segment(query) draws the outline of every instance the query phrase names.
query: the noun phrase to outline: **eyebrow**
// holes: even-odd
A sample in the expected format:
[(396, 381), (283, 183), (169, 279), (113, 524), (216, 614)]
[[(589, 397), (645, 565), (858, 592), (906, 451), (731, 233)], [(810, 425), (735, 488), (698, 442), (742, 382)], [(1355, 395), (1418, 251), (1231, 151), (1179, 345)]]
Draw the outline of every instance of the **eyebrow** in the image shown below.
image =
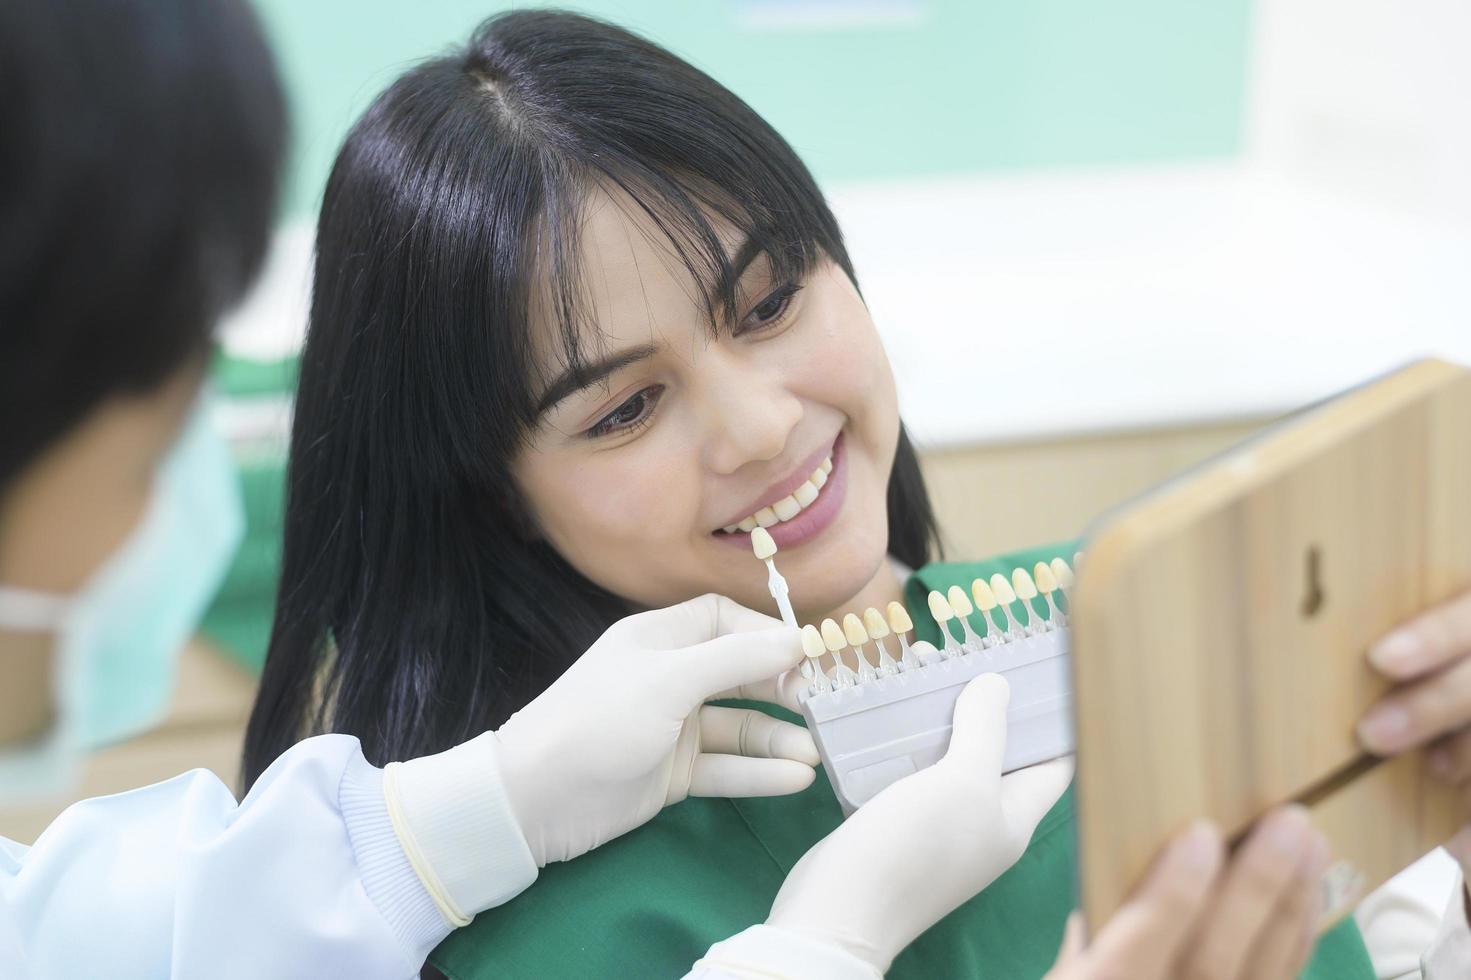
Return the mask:
[[(569, 396), (597, 384), (619, 370), (654, 356), (659, 348), (654, 344), (645, 344), (627, 349), (590, 363), (565, 371), (550, 384), (538, 400), (535, 413), (538, 418)], [(750, 265), (766, 251), (753, 237), (747, 237), (742, 243), (730, 265), (731, 279), (736, 282), (743, 278)]]
[(615, 372), (631, 365), (650, 358), (656, 354), (659, 348), (653, 344), (645, 344), (626, 349), (597, 360), (563, 372), (548, 387), (538, 401), (536, 411), (538, 417), (569, 396), (599, 383)]

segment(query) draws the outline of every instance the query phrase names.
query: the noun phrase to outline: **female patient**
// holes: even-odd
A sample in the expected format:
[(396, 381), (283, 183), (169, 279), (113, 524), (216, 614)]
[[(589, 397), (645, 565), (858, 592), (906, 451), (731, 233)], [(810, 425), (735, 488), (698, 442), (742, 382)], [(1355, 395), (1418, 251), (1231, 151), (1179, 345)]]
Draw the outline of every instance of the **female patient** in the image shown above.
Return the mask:
[[(832, 214), (794, 151), (740, 100), (691, 66), (625, 31), (571, 15), (524, 13), (491, 19), (464, 49), (409, 71), (355, 125), (332, 170), (320, 219), (315, 289), (292, 447), (284, 574), (272, 644), (245, 752), (249, 780), (304, 733), (351, 731), (374, 763), (436, 752), (503, 723), (621, 615), (712, 591), (766, 609), (765, 575), (742, 529), (769, 523), (802, 622), (915, 597), (1054, 553), (1043, 549), (991, 563), (932, 565), (935, 525), (914, 452), (900, 424), (892, 375)], [(571, 863), (549, 867), (533, 891), (480, 917), (439, 950), (438, 963), (456, 976), (678, 976), (711, 943), (763, 918), (787, 871), (841, 816), (822, 777), (804, 793), (778, 799), (685, 801), (633, 834)], [(1040, 976), (1053, 961), (1073, 897), (1072, 805), (1067, 795), (1038, 828), (1026, 856), (992, 887), (922, 936), (894, 964), (893, 976)], [(1309, 977), (1371, 976), (1358, 933), (1348, 923), (1320, 943)]]

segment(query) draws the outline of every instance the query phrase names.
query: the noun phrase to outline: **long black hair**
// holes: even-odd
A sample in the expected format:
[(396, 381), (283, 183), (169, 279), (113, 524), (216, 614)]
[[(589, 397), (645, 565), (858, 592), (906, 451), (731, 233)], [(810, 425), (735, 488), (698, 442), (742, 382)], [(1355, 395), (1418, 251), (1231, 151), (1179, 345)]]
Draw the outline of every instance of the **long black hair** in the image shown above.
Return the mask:
[[(579, 209), (592, 189), (621, 189), (663, 231), (677, 256), (706, 288), (710, 330), (736, 320), (735, 264), (716, 235), (712, 214), (748, 236), (754, 253), (768, 255), (777, 281), (793, 281), (825, 255), (853, 275), (838, 227), (808, 171), (784, 140), (744, 103), (703, 73), (646, 40), (606, 23), (562, 12), (507, 13), (485, 21), (465, 47), (411, 69), (376, 100), (350, 132), (330, 174), (318, 227), (315, 287), (301, 370), (289, 467), (283, 572), (269, 653), (246, 739), (244, 769), (248, 784), (300, 736), (326, 730), (357, 734), (375, 764), (439, 751), (497, 725), (541, 691), (629, 608), (624, 601), (580, 575), (534, 532), (510, 469), (534, 422), (540, 376), (532, 355), (531, 293), (547, 283), (566, 367), (582, 363), (587, 323), (576, 260)], [(912, 447), (902, 432), (889, 492), (890, 552), (911, 566), (925, 563), (935, 538), (934, 520)]]
[(248, 289), (270, 240), (287, 117), (275, 65), (253, 13), (245, 0), (17, 0), (0, 4), (0, 397), (0, 493), (36, 458), (110, 398), (150, 393), (206, 352), (217, 317)]

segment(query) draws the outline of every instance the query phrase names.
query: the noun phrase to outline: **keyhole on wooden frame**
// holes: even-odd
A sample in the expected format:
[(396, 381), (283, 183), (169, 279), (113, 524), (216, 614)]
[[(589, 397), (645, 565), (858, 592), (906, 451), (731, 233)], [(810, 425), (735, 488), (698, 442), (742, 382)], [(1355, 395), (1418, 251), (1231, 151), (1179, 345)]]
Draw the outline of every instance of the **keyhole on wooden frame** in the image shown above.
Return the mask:
[(1304, 618), (1312, 618), (1320, 611), (1326, 601), (1326, 594), (1322, 586), (1321, 573), (1321, 556), (1319, 548), (1315, 546), (1309, 546), (1305, 556), (1305, 589), (1300, 609)]

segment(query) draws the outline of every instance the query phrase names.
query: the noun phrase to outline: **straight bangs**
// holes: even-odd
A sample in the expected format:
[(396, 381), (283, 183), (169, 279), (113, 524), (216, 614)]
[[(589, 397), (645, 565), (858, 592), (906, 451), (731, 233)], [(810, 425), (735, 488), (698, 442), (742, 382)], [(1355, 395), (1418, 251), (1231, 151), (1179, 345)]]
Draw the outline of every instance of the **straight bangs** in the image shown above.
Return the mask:
[[(627, 217), (648, 229), (696, 285), (711, 335), (740, 320), (738, 282), (748, 263), (765, 256), (775, 281), (800, 281), (825, 257), (836, 262), (857, 285), (838, 226), (812, 177), (788, 144), (743, 101), (688, 64), (637, 36), (601, 22), (554, 13), (528, 13), (492, 19), (474, 37), (459, 68), (483, 109), (496, 117), (485, 138), (525, 144), (537, 214), (524, 214), (515, 269), (531, 270), (546, 301), (558, 370), (579, 374), (602, 337), (588, 298), (580, 235), (592, 197), (603, 193), (631, 212)], [(550, 18), (562, 35), (584, 31), (597, 36), (563, 51), (560, 60), (528, 64), (537, 52), (517, 42), (521, 32), (535, 33)], [(522, 376), (546, 381), (529, 354), (534, 347), (533, 296), (522, 296), (521, 314), (502, 326), (518, 335)], [(524, 433), (536, 422), (536, 395), (528, 388), (516, 413)], [(501, 180), (494, 172), (481, 172), (493, 197)], [(642, 78), (636, 92), (627, 85), (631, 71)]]
[[(836, 229), (828, 227), (803, 194), (803, 188), (765, 182), (762, 193), (733, 194), (726, 189), (749, 173), (738, 167), (724, 172), (711, 169), (671, 176), (643, 159), (632, 157), (556, 180), (541, 224), (531, 238), (529, 260), (538, 261), (555, 341), (556, 373), (582, 374), (590, 353), (604, 355), (603, 332), (592, 313), (581, 233), (587, 209), (595, 196), (606, 197), (695, 283), (706, 329), (712, 340), (741, 319), (739, 280), (750, 264), (765, 258), (773, 283), (802, 281), (824, 258), (836, 261), (857, 285)], [(525, 371), (545, 382), (544, 373), (528, 362)], [(530, 318), (522, 327), (530, 334), (537, 324)], [(565, 208), (551, 200), (571, 202)]]

